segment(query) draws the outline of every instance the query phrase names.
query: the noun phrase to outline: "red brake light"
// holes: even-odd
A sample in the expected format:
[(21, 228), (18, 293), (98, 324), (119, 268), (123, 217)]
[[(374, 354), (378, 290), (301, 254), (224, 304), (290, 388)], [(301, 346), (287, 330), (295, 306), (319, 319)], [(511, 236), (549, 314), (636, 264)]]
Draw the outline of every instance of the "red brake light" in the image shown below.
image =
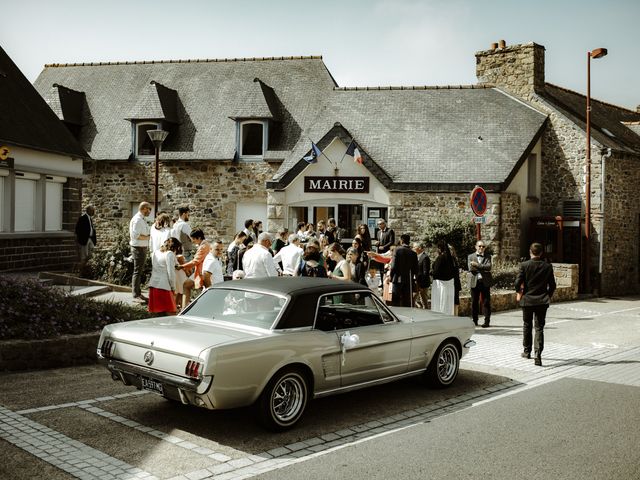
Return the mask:
[(190, 360), (189, 360), (186, 365), (185, 370), (185, 375), (186, 375), (193, 378), (198, 378), (200, 367), (201, 369), (202, 363)]

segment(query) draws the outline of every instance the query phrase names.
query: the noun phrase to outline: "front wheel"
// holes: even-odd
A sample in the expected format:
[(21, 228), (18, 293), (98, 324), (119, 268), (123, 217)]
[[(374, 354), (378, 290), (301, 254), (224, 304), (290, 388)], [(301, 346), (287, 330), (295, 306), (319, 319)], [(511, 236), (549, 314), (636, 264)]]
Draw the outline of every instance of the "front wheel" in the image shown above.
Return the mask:
[(451, 341), (446, 341), (439, 347), (431, 361), (426, 371), (426, 379), (429, 385), (438, 388), (444, 388), (450, 386), (454, 381), (458, 374), (460, 359), (460, 355), (457, 346)]
[(262, 393), (257, 403), (259, 420), (265, 428), (275, 431), (282, 431), (293, 427), (302, 416), (308, 400), (308, 384), (303, 374), (297, 369), (290, 368), (279, 371), (270, 381)]

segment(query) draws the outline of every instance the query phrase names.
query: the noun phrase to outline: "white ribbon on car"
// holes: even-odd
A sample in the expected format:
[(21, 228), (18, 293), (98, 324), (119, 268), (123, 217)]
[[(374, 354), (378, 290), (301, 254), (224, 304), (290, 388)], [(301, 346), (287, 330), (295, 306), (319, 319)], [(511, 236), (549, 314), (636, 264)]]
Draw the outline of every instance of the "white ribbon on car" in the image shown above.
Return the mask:
[(346, 350), (354, 347), (358, 345), (360, 340), (358, 335), (352, 334), (348, 331), (343, 333), (340, 340), (342, 345), (341, 354), (341, 366), (344, 366), (346, 358)]

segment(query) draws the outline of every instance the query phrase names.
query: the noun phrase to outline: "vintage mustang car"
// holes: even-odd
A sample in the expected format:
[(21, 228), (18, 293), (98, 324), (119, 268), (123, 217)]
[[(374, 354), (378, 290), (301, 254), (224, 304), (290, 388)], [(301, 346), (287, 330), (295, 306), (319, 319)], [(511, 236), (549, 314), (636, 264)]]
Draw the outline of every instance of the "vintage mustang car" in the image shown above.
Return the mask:
[(113, 379), (138, 388), (150, 390), (172, 400), (209, 409), (224, 409), (254, 405), (264, 426), (273, 430), (282, 430), (292, 427), (301, 417), (309, 399), (340, 393), (420, 374), (437, 387), (446, 387), (456, 379), (461, 358), (475, 342), (470, 340), (475, 328), (469, 318), (448, 316), (419, 309), (388, 307), (371, 291), (356, 283), (305, 277), (281, 277), (277, 278), (237, 280), (216, 285), (206, 290), (180, 315), (112, 324), (103, 329), (97, 351), (98, 357), (110, 371)]

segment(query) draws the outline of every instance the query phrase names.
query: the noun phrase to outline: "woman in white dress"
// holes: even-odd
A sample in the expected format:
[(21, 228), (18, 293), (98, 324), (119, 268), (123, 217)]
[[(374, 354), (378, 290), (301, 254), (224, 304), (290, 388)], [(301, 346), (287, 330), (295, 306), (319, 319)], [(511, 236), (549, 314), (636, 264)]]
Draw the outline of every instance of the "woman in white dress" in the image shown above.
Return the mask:
[(176, 313), (175, 291), (176, 287), (176, 252), (179, 246), (179, 241), (171, 237), (158, 249), (152, 253), (152, 272), (149, 284), (149, 292), (148, 311), (152, 313), (162, 313), (172, 315)]
[(432, 311), (442, 312), (450, 315), (454, 315), (454, 303), (455, 293), (454, 276), (458, 274), (457, 270), (455, 267), (454, 262), (447, 244), (444, 240), (440, 240), (437, 244), (438, 252), (438, 256), (433, 264), (431, 272), (433, 279), (431, 290), (431, 307)]

